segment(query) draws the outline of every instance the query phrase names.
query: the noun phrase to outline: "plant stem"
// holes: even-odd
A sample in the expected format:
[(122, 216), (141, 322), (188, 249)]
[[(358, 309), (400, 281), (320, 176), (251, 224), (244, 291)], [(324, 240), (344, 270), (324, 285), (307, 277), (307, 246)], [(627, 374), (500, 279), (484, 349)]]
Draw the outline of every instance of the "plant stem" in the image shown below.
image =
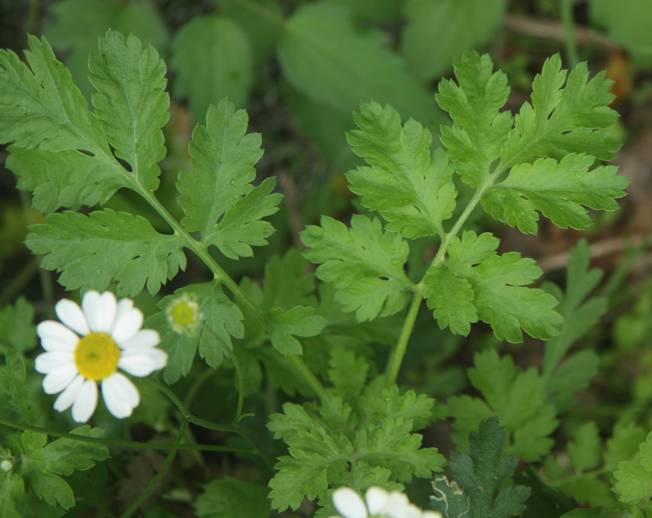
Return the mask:
[(295, 369), (301, 372), (305, 380), (311, 388), (317, 395), (320, 399), (324, 397), (326, 392), (325, 389), (321, 383), (298, 355), (288, 355), (287, 358), (290, 363), (294, 365)]
[(423, 297), (420, 286), (417, 286), (407, 314), (397, 343), (391, 354), (386, 370), (387, 382), (387, 386), (395, 385), (400, 368), (418, 313)]
[(42, 427), (31, 425), (16, 424), (8, 421), (0, 420), (0, 426), (22, 431), (26, 430), (45, 434), (52, 437), (63, 438), (82, 442), (100, 444), (108, 446), (123, 447), (127, 448), (153, 450), (163, 450), (163, 451), (175, 449), (181, 450), (196, 451), (230, 452), (250, 455), (255, 452), (250, 450), (205, 444), (189, 444), (183, 443), (178, 445), (176, 442), (143, 442), (119, 439), (105, 438), (84, 436), (66, 432), (62, 432)]
[(176, 443), (176, 448), (171, 449), (166, 457), (162, 467), (156, 475), (156, 476), (151, 479), (145, 489), (123, 514), (121, 518), (130, 518), (150, 497), (156, 490), (159, 485), (168, 474), (172, 466), (180, 445), (188, 427), (188, 419), (186, 418), (181, 425)]
[(32, 278), (38, 269), (38, 264), (36, 260), (32, 260), (26, 263), (21, 270), (15, 275), (3, 289), (3, 291), (0, 297), (0, 307), (13, 301), (17, 294), (20, 293), (27, 284)]
[[(246, 307), (255, 317), (259, 322), (264, 323), (264, 317), (259, 307), (251, 301), (238, 285), (223, 269), (203, 246), (186, 231), (182, 227), (152, 193), (139, 186), (134, 186), (135, 190), (149, 203), (174, 231), (174, 232), (199, 259), (212, 271), (215, 279), (223, 283), (241, 305)], [(298, 355), (289, 355), (290, 361), (303, 376), (316, 395), (321, 398), (325, 392), (324, 387)]]
[(238, 396), (235, 415), (234, 418), (234, 424), (238, 424), (241, 418), (243, 410), (244, 404), (244, 400), (245, 382), (240, 363), (234, 351), (230, 351), (230, 356), (233, 364), (237, 382), (238, 388)]
[[(423, 287), (424, 276), (417, 286), (397, 342), (392, 351), (386, 369), (386, 382), (388, 386), (395, 384), (416, 320), (423, 296)], [(440, 246), (430, 266), (426, 271), (441, 264), (445, 259), (447, 250), (452, 240), (458, 234), (486, 191), (492, 186), (501, 173), (499, 172), (488, 174), (482, 185), (478, 188), (469, 202), (454, 224), (452, 228), (443, 238)]]
[(236, 425), (225, 425), (206, 420), (190, 413), (185, 406), (174, 392), (162, 383), (156, 383), (157, 388), (166, 395), (177, 408), (183, 417), (184, 421), (202, 428), (222, 433), (233, 433), (238, 435), (251, 444), (251, 445), (261, 458), (265, 464), (271, 467), (272, 463), (268, 455), (259, 447), (257, 442), (249, 437), (247, 433)]
[(575, 27), (573, 11), (573, 0), (561, 0), (561, 16), (564, 29), (565, 42), (567, 59), (570, 67), (574, 67), (578, 63), (577, 42), (576, 43)]

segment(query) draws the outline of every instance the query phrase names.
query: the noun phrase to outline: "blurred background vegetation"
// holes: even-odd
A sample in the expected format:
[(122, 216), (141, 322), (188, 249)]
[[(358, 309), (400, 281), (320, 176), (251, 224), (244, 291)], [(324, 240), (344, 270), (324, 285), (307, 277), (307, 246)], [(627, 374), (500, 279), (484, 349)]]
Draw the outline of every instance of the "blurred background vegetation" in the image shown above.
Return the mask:
[[(162, 166), (162, 198), (173, 212), (175, 173), (187, 166), (186, 146), (195, 123), (201, 121), (208, 105), (226, 96), (249, 112), (252, 130), (262, 133), (265, 155), (258, 169), (259, 178), (275, 175), (286, 200), (273, 225), (278, 229), (269, 247), (257, 251), (255, 258), (235, 262), (220, 258), (233, 275), (261, 276), (268, 258), (298, 244), (298, 231), (324, 213), (347, 219), (353, 203), (343, 174), (356, 163), (343, 134), (352, 127), (351, 113), (364, 99), (393, 104), (403, 116), (416, 118), (436, 131), (443, 118), (432, 98), (439, 78), (451, 75), (453, 59), (468, 47), (491, 53), (496, 65), (507, 73), (513, 90), (507, 106), (516, 110), (529, 94), (531, 81), (547, 56), (560, 52), (567, 66), (586, 60), (593, 73), (604, 68), (613, 82), (614, 106), (622, 115), (619, 131), (624, 146), (615, 161), (631, 182), (630, 195), (621, 202), (622, 210), (600, 218), (588, 234), (591, 263), (606, 272), (599, 293), (608, 297), (609, 310), (584, 340), (586, 346), (601, 353), (600, 370), (582, 397), (588, 404), (573, 409), (576, 421), (589, 418), (605, 424), (625, 414), (652, 428), (652, 416), (646, 411), (652, 399), (652, 255), (649, 250), (652, 215), (652, 0), (165, 0), (153, 1), (101, 0), (0, 0), (0, 47), (23, 50), (27, 33), (44, 34), (69, 67), (82, 92), (90, 94), (85, 65), (99, 37), (109, 28), (136, 35), (157, 48), (168, 64), (173, 117), (166, 130), (169, 154)], [(6, 155), (0, 147), (0, 307), (24, 293), (43, 313), (60, 289), (22, 244), (27, 226), (41, 218), (15, 186), (15, 177), (3, 168)], [(460, 340), (434, 330), (429, 316), (416, 331), (405, 369), (408, 383), (440, 399), (465, 389), (464, 367), (471, 363), (472, 353), (493, 339), (488, 332), (476, 332), (462, 349)], [(475, 226), (500, 233), (505, 248), (536, 258), (551, 280), (563, 286), (569, 253), (580, 234), (543, 225), (537, 237), (493, 225), (478, 213)], [(108, 206), (154, 215), (127, 193), (119, 192)], [(542, 347), (507, 348), (524, 365), (540, 364)], [(179, 284), (201, 279), (202, 269), (191, 264)], [(414, 265), (433, 252), (425, 242), (412, 259)], [(391, 321), (374, 331), (387, 330), (386, 343), (393, 342)]]

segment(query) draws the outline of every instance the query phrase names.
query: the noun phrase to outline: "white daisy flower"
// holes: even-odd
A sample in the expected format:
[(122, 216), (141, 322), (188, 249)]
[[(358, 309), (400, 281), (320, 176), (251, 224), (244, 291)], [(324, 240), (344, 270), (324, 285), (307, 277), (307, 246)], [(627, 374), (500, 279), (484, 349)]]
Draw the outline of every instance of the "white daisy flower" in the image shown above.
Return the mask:
[(336, 490), (333, 495), (333, 501), (337, 511), (343, 516), (334, 518), (369, 518), (373, 517), (382, 518), (442, 518), (440, 512), (428, 511), (423, 511), (409, 502), (407, 496), (397, 491), (388, 492), (380, 487), (371, 487), (367, 490), (364, 501), (352, 488), (344, 487)]
[(35, 370), (46, 375), (43, 381), (43, 389), (48, 394), (59, 394), (54, 404), (55, 411), (63, 412), (72, 406), (72, 418), (79, 423), (87, 422), (96, 409), (98, 396), (97, 383), (101, 384), (102, 396), (109, 411), (117, 418), (127, 418), (140, 401), (140, 396), (135, 386), (118, 368), (136, 377), (144, 377), (164, 367), (167, 362), (167, 353), (155, 347), (160, 341), (158, 333), (154, 330), (142, 329), (143, 315), (128, 298), (117, 301), (113, 293), (90, 291), (84, 295), (81, 307), (71, 300), (63, 299), (56, 304), (55, 311), (60, 321), (43, 321), (37, 327), (37, 333), (46, 352), (39, 355), (35, 361)]

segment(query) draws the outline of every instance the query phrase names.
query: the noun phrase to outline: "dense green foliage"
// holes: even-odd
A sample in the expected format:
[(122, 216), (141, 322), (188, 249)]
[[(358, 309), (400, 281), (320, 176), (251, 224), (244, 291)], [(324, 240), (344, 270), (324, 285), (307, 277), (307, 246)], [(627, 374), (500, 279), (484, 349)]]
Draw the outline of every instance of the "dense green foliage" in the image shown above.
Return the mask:
[[(221, 0), (171, 32), (153, 3), (65, 0), (55, 3), (42, 36), (29, 35), (24, 55), (0, 49), (0, 144), (6, 147), (6, 166), (15, 176), (30, 222), (25, 238), (45, 288), (39, 302), (31, 290), (0, 307), (0, 516), (201, 516), (210, 517), (333, 516), (333, 491), (346, 485), (362, 495), (371, 485), (401, 491), (447, 518), (652, 516), (651, 355), (643, 349), (649, 334), (652, 290), (646, 286), (636, 304), (622, 304), (616, 294), (630, 265), (625, 262), (609, 276), (591, 265), (591, 248), (580, 239), (567, 254), (565, 278), (550, 276), (513, 238), (566, 229), (593, 231), (617, 210), (630, 182), (611, 161), (622, 144), (611, 79), (581, 63), (565, 67), (552, 51), (533, 77), (526, 98), (513, 100), (510, 78), (490, 56), (472, 49), (490, 42), (508, 7), (504, 1), (324, 0), (289, 7), (271, 0)], [(168, 356), (160, 371), (133, 381), (140, 394), (137, 409), (123, 421), (100, 403), (91, 425), (76, 426), (67, 413), (56, 413), (39, 367), (37, 333), (49, 355), (55, 348), (36, 324), (55, 317), (49, 275), (57, 278), (56, 297), (81, 300), (91, 289), (133, 298)], [(638, 356), (644, 359), (628, 400), (601, 404), (585, 394), (598, 374)], [(643, 33), (625, 31), (631, 12), (594, 0), (589, 15), (644, 63), (647, 52)], [(265, 105), (276, 101), (291, 124), (279, 131), (266, 117)], [(614, 310), (612, 349), (596, 333), (609, 309)], [(296, 185), (293, 171), (323, 168), (321, 182)], [(401, 21), (394, 45), (381, 29)], [(621, 399), (629, 384), (603, 381)], [(351, 203), (337, 196), (348, 187)], [(446, 43), (433, 47), (433, 32)]]

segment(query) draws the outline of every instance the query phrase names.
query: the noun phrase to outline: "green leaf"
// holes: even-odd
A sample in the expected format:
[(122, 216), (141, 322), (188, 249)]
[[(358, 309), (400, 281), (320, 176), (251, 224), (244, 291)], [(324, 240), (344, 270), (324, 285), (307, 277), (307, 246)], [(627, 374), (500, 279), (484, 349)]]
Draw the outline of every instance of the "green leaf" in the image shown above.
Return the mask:
[(442, 222), (451, 217), (455, 206), (456, 190), (452, 180), (452, 169), (443, 153), (431, 153), (432, 136), (430, 131), (411, 118), (402, 126), (400, 115), (390, 106), (382, 106), (376, 103), (363, 104), (353, 116), (358, 129), (348, 133), (347, 138), (355, 154), (364, 159), (367, 165), (347, 173), (351, 191), (360, 196), (362, 204), (367, 208), (378, 211), (388, 223), (387, 229), (401, 233), (409, 239), (444, 234)]
[[(510, 478), (516, 467), (517, 461), (515, 457), (504, 455), (506, 436), (505, 429), (500, 426), (497, 419), (493, 418), (483, 422), (478, 431), (470, 434), (470, 455), (458, 452), (454, 453), (449, 464), (449, 468), (455, 480), (467, 496), (469, 504), (469, 518), (506, 518), (520, 515), (525, 509), (525, 504), (530, 494), (530, 488), (520, 485), (503, 487), (504, 480)], [(433, 504), (442, 504), (437, 500), (433, 500)], [(438, 505), (435, 509), (444, 509)]]
[(276, 308), (288, 309), (298, 305), (309, 306), (317, 306), (317, 300), (315, 295), (316, 281), (313, 275), (308, 272), (309, 264), (298, 249), (292, 247), (282, 256), (273, 256), (267, 261), (264, 271), (265, 280), (262, 295), (261, 306), (265, 308)]
[(602, 450), (602, 445), (600, 440), (598, 428), (594, 422), (588, 422), (576, 430), (571, 441), (568, 446), (568, 450), (571, 461), (575, 469), (580, 472), (592, 469), (599, 464)]
[[(428, 80), (446, 71), (452, 63), (454, 58), (467, 49), (483, 45), (489, 41), (501, 22), (506, 9), (506, 0), (442, 0), (435, 2), (427, 0), (408, 0), (405, 7), (407, 22), (402, 38), (402, 52), (412, 69), (421, 79)], [(433, 45), (432, 35), (437, 34), (437, 44)]]
[(360, 33), (354, 28), (351, 11), (328, 2), (317, 3), (301, 6), (286, 23), (284, 34), (280, 42), (279, 59), (285, 75), (289, 81), (297, 90), (337, 111), (348, 114), (355, 110), (361, 102), (372, 99), (381, 103), (391, 103), (403, 116), (412, 116), (427, 124), (435, 121), (438, 117), (429, 94), (409, 72), (403, 60), (387, 48), (379, 32)]
[(8, 51), (0, 50), (0, 143), (13, 143), (10, 149), (14, 155), (7, 163), (19, 177), (19, 187), (35, 192), (37, 207), (49, 212), (61, 207), (77, 208), (82, 205), (92, 205), (105, 202), (117, 189), (130, 185), (129, 173), (121, 168), (113, 155), (99, 119), (90, 112), (85, 98), (73, 83), (68, 70), (57, 60), (45, 39), (29, 37), (29, 50), (25, 52), (27, 65), (21, 62), (16, 55)]
[(221, 11), (224, 15), (233, 20), (246, 34), (250, 43), (254, 60), (255, 67), (258, 76), (266, 61), (273, 55), (278, 40), (282, 32), (282, 26), (279, 22), (283, 16), (283, 10), (276, 0), (254, 0), (250, 3), (244, 3), (239, 0), (218, 0)]
[(90, 79), (96, 91), (92, 97), (95, 112), (117, 157), (127, 162), (139, 182), (145, 189), (153, 191), (158, 187), (160, 171), (157, 164), (166, 156), (165, 140), (162, 130), (169, 118), (169, 97), (166, 91), (166, 66), (152, 46), (144, 49), (141, 43), (134, 35), (126, 37), (116, 31), (110, 31), (100, 40), (98, 51), (93, 54), (89, 62)]
[[(443, 263), (434, 263), (427, 272), (424, 281), (424, 292), (430, 308), (434, 310), (440, 327), (450, 326), (452, 333), (467, 334), (471, 323), (481, 320), (489, 324), (498, 339), (514, 343), (522, 341), (522, 330), (535, 338), (546, 339), (556, 334), (562, 322), (560, 315), (554, 310), (558, 300), (542, 290), (525, 287), (540, 277), (541, 271), (533, 260), (523, 258), (515, 251), (500, 255), (495, 252), (500, 241), (488, 232), (478, 235), (471, 231), (465, 231), (461, 238), (451, 238), (448, 250), (449, 258)], [(454, 296), (443, 296), (443, 292), (447, 287), (459, 290)]]
[[(74, 494), (68, 483), (60, 475), (67, 476), (76, 471), (91, 469), (98, 462), (105, 460), (110, 457), (108, 449), (104, 445), (79, 441), (63, 438), (47, 443), (47, 435), (31, 432), (24, 432), (21, 436), (20, 444), (26, 468), (25, 475), (29, 481), (35, 494), (49, 505), (58, 505), (66, 509), (72, 508), (75, 504)], [(103, 432), (99, 429), (94, 429), (88, 426), (81, 426), (70, 433), (91, 437), (103, 437)]]
[(304, 254), (310, 261), (320, 264), (316, 271), (317, 277), (326, 282), (332, 283), (336, 290), (336, 298), (346, 311), (355, 312), (359, 321), (372, 320), (379, 316), (387, 316), (399, 312), (404, 306), (412, 286), (403, 269), (409, 252), (408, 246), (397, 233), (383, 232), (380, 221), (359, 215), (353, 215), (350, 230), (342, 223), (325, 215), (321, 219), (321, 226), (308, 226), (301, 234), (302, 241), (307, 248)]
[(571, 153), (584, 153), (606, 160), (611, 158), (619, 146), (612, 130), (619, 116), (609, 105), (615, 96), (610, 92), (611, 84), (603, 71), (590, 79), (586, 63), (581, 63), (568, 72), (561, 69), (561, 59), (558, 54), (546, 59), (541, 72), (533, 80), (531, 102), (524, 103), (515, 119), (514, 129), (508, 135), (501, 154), (500, 170), (541, 157), (551, 157), (559, 160)]
[(55, 57), (46, 40), (30, 36), (28, 40), (29, 50), (25, 51), (26, 65), (12, 51), (0, 50), (0, 143), (11, 143), (24, 148), (39, 148), (49, 152), (72, 151), (84, 151), (105, 158), (109, 151), (99, 122), (91, 115), (85, 98), (73, 83), (69, 72)]
[(268, 325), (267, 333), (274, 348), (282, 354), (286, 355), (291, 354), (302, 354), (301, 343), (294, 337), (309, 337), (317, 335), (322, 331), (328, 322), (322, 317), (315, 314), (315, 309), (311, 307), (301, 306), (296, 306), (288, 309), (282, 309), (272, 308), (268, 313), (267, 325)]
[(9, 349), (5, 354), (5, 364), (0, 367), (0, 413), (5, 419), (22, 421), (29, 420), (35, 421), (41, 419), (38, 402), (35, 398), (33, 393), (28, 389), (25, 362), (22, 352), (14, 349)]
[(470, 329), (470, 324), (478, 321), (478, 315), (475, 303), (475, 296), (473, 288), (469, 280), (457, 276), (455, 271), (445, 265), (429, 269), (424, 279), (424, 294), (427, 300), (428, 307), (433, 310), (436, 319), (441, 329), (449, 328), (453, 334), (468, 336)]
[(631, 460), (635, 455), (639, 445), (645, 440), (646, 436), (645, 430), (641, 427), (635, 424), (626, 422), (620, 422), (614, 427), (611, 438), (607, 442), (607, 446), (604, 454), (605, 468), (609, 471), (613, 471), (620, 462)]
[(589, 227), (592, 221), (585, 207), (597, 210), (613, 211), (619, 208), (616, 199), (625, 196), (625, 189), (629, 182), (625, 177), (619, 175), (616, 166), (601, 166), (590, 170), (595, 158), (588, 155), (578, 154), (570, 154), (558, 161), (551, 159), (539, 159), (530, 164), (525, 163), (513, 167), (506, 178), (493, 186), (483, 198), (482, 205), (485, 211), (495, 218), (526, 233), (534, 234), (538, 232), (538, 211), (559, 227), (581, 229)]
[(105, 209), (92, 213), (88, 216), (72, 212), (56, 213), (47, 217), (43, 223), (32, 226), (26, 242), (34, 254), (43, 254), (42, 267), (60, 272), (59, 282), (69, 290), (92, 287), (101, 290), (106, 289), (112, 282), (116, 282), (118, 293), (126, 295), (136, 295), (146, 285), (149, 292), (153, 294), (159, 290), (160, 286), (176, 275), (179, 270), (185, 268), (186, 260), (176, 236), (157, 233), (146, 219), (136, 215)]
[(493, 63), (488, 55), (481, 56), (473, 51), (468, 51), (456, 60), (454, 68), (457, 81), (443, 79), (439, 84), (438, 92), (435, 97), (439, 106), (449, 114), (453, 122), (451, 126), (441, 125), (441, 140), (463, 181), (472, 187), (476, 187), (485, 181), (490, 171), (490, 167), (499, 157), (504, 140), (512, 125), (512, 117), (510, 112), (500, 112), (509, 95), (510, 91), (506, 75), (502, 71), (493, 72)]
[(559, 304), (559, 311), (565, 320), (560, 334), (546, 344), (543, 369), (545, 377), (549, 377), (575, 342), (597, 324), (602, 315), (606, 312), (608, 301), (602, 297), (587, 298), (591, 292), (599, 283), (603, 276), (602, 269), (589, 269), (591, 254), (589, 246), (586, 240), (581, 240), (571, 251), (566, 274), (566, 291)]
[(249, 256), (253, 254), (251, 247), (266, 244), (266, 239), (273, 231), (273, 226), (261, 219), (276, 212), (282, 195), (273, 193), (274, 179), (268, 179), (256, 188), (251, 184), (255, 179), (255, 165), (262, 155), (260, 134), (247, 134), (248, 116), (244, 110), (237, 110), (228, 100), (223, 100), (216, 106), (211, 106), (208, 111), (205, 125), (199, 125), (195, 128), (189, 150), (192, 168), (179, 173), (177, 183), (179, 201), (185, 213), (182, 223), (190, 232), (201, 231), (202, 241), (207, 245), (216, 245), (227, 257)]
[(264, 518), (271, 516), (271, 510), (267, 496), (268, 490), (263, 486), (229, 477), (219, 480), (215, 480), (205, 485), (204, 491), (195, 501), (194, 506), (197, 516), (209, 518), (229, 518), (233, 516)]
[(91, 89), (87, 76), (90, 53), (97, 48), (97, 42), (109, 29), (136, 36), (141, 40), (161, 51), (166, 47), (168, 36), (164, 21), (150, 1), (142, 0), (135, 2), (122, 2), (114, 0), (62, 0), (53, 4), (49, 11), (53, 15), (46, 18), (45, 34), (55, 48), (66, 52), (66, 62), (76, 82), (84, 93), (90, 93)]
[[(174, 383), (189, 373), (197, 352), (205, 360), (209, 367), (216, 368), (222, 363), (223, 359), (233, 348), (232, 338), (240, 339), (244, 337), (243, 315), (238, 306), (225, 295), (219, 283), (211, 282), (199, 284), (192, 284), (176, 290), (173, 295), (164, 297), (158, 304), (162, 311), (153, 319), (152, 324), (162, 331), (161, 346), (170, 354), (163, 374), (166, 383)], [(188, 325), (180, 325), (176, 321), (173, 309), (176, 304), (186, 304), (185, 309), (196, 312), (189, 319)]]
[(346, 399), (354, 398), (359, 396), (366, 382), (369, 369), (369, 364), (364, 359), (357, 356), (351, 351), (341, 347), (335, 347), (330, 352), (328, 376), (338, 394)]
[(84, 205), (90, 207), (105, 203), (119, 188), (128, 186), (124, 179), (116, 175), (115, 169), (97, 158), (75, 150), (52, 152), (39, 149), (24, 149), (12, 145), (5, 165), (18, 177), (17, 185), (20, 190), (33, 192), (32, 203), (35, 208), (45, 213), (49, 213), (61, 208), (77, 209)]
[(216, 16), (201, 16), (192, 19), (178, 31), (172, 43), (171, 67), (175, 73), (174, 91), (181, 97), (187, 97), (195, 120), (202, 120), (210, 104), (217, 104), (222, 98), (227, 97), (238, 106), (245, 106), (253, 80), (253, 59), (251, 46), (246, 33), (233, 21), (227, 18)]
[(467, 396), (457, 396), (449, 399), (447, 403), (448, 411), (454, 420), (454, 440), (458, 447), (464, 447), (467, 434), (476, 430), (481, 421), (492, 414), (497, 416), (510, 434), (508, 450), (524, 460), (535, 461), (550, 451), (554, 443), (550, 436), (558, 425), (554, 406), (549, 401), (543, 378), (533, 369), (519, 371), (510, 356), (499, 357), (495, 350), (489, 349), (474, 356), (475, 367), (471, 368), (468, 373), (471, 384), (483, 395), (483, 401)]
[(25, 494), (25, 489), (22, 477), (17, 473), (10, 471), (0, 474), (0, 515), (4, 518), (22, 518), (17, 505), (23, 498)]
[(598, 269), (589, 269), (590, 251), (588, 243), (582, 239), (571, 251), (566, 277), (566, 292), (560, 300), (559, 310), (564, 320), (560, 334), (546, 342), (543, 365), (543, 375), (559, 411), (566, 409), (575, 402), (574, 394), (587, 387), (592, 377), (598, 372), (598, 357), (593, 351), (583, 351), (573, 355), (562, 361), (574, 343), (596, 326), (607, 310), (608, 302), (605, 297), (588, 297), (603, 277), (603, 272)]
[(591, 19), (594, 23), (603, 26), (607, 29), (608, 37), (619, 45), (624, 47), (632, 53), (636, 59), (641, 60), (645, 63), (649, 63), (652, 57), (652, 39), (648, 30), (652, 19), (652, 5), (644, 0), (623, 0), (615, 4), (607, 0), (593, 0), (589, 3)]
[(17, 352), (24, 352), (33, 349), (36, 344), (36, 336), (35, 327), (33, 323), (34, 317), (34, 311), (33, 307), (25, 298), (20, 296), (13, 305), (7, 305), (0, 309), (0, 345)]
[(422, 437), (412, 432), (430, 421), (433, 401), (426, 397), (417, 397), (412, 391), (400, 396), (397, 388), (385, 389), (382, 378), (367, 386), (362, 396), (351, 406), (330, 391), (317, 409), (309, 404), (302, 406), (290, 403), (284, 405), (282, 414), (272, 414), (268, 427), (276, 437), (284, 440), (288, 446), (288, 455), (280, 457), (275, 469), (279, 470), (270, 483), (272, 505), (274, 509), (298, 508), (304, 498), (324, 500), (331, 489), (342, 484), (349, 485), (360, 491), (375, 483), (387, 487), (400, 488), (414, 477), (425, 478), (442, 468), (445, 459), (433, 448), (420, 448)]
[(467, 516), (470, 510), (470, 505), (469, 498), (455, 481), (450, 481), (446, 476), (436, 477), (432, 484), (433, 490), (433, 494), (430, 498), (432, 508), (441, 512), (444, 518), (457, 518)]
[(631, 460), (619, 462), (616, 470), (613, 475), (614, 481), (612, 488), (622, 503), (629, 505), (641, 505), (648, 502), (652, 496), (652, 433), (649, 433), (644, 441), (639, 445), (637, 454)]

